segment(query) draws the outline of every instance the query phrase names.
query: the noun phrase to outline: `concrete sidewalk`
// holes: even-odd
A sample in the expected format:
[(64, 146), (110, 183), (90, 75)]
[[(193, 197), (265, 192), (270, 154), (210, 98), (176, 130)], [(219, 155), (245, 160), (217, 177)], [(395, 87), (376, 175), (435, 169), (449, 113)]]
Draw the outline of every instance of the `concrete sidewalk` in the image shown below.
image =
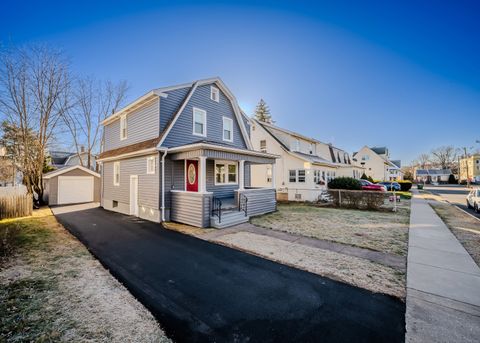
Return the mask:
[(407, 327), (406, 342), (477, 342), (480, 335), (480, 270), (471, 257), (425, 200), (419, 198), (414, 195), (411, 206), (411, 213), (407, 273), (407, 300), (406, 323)]

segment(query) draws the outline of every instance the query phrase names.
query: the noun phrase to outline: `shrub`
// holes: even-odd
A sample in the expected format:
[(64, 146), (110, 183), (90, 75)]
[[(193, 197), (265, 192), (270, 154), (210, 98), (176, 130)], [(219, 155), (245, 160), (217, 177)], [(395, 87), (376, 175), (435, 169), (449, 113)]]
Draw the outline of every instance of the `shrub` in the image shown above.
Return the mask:
[(454, 175), (452, 174), (449, 175), (448, 183), (451, 184), (456, 184), (458, 183)]
[(370, 176), (368, 176), (367, 180), (372, 183), (375, 183), (372, 177)]
[(366, 174), (364, 172), (361, 177), (361, 179), (366, 180), (368, 180), (368, 178)]
[(395, 181), (400, 185), (402, 193), (403, 192), (409, 192), (412, 187), (412, 182), (407, 180), (398, 180), (400, 181)]
[(361, 190), (362, 188), (360, 181), (354, 178), (350, 177), (339, 177), (332, 180), (328, 183), (328, 188), (331, 189), (337, 189), (356, 190)]

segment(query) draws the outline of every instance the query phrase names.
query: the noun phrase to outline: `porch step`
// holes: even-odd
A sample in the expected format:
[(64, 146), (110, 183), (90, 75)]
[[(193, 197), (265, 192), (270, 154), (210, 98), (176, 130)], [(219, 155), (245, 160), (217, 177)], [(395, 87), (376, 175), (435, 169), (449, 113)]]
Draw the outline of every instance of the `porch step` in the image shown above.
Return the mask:
[(222, 214), (221, 218), (221, 222), (219, 224), (219, 220), (217, 216), (211, 216), (210, 218), (211, 222), (211, 226), (215, 228), (224, 228), (228, 227), (242, 223), (248, 222), (249, 218), (249, 217), (244, 215), (246, 214), (242, 211), (223, 211)]

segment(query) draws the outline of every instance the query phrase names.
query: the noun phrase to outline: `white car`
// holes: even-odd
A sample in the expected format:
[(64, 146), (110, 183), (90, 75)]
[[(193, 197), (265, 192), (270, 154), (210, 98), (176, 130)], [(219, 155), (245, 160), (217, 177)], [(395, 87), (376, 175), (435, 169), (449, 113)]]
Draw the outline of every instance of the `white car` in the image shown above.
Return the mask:
[(480, 213), (480, 188), (473, 188), (467, 196), (466, 201), (467, 199), (467, 207), (469, 208), (473, 208), (475, 212)]

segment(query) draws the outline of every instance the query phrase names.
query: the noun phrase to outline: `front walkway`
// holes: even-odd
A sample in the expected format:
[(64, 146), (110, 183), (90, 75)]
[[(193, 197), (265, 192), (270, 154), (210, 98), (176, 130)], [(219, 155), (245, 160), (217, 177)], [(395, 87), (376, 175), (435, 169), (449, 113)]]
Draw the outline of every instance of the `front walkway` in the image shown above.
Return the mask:
[(419, 193), (414, 191), (411, 207), (407, 272), (407, 300), (406, 323), (407, 327), (406, 342), (477, 342), (480, 335), (480, 269), (467, 252), (443, 222), (436, 214), (426, 201), (415, 196)]

